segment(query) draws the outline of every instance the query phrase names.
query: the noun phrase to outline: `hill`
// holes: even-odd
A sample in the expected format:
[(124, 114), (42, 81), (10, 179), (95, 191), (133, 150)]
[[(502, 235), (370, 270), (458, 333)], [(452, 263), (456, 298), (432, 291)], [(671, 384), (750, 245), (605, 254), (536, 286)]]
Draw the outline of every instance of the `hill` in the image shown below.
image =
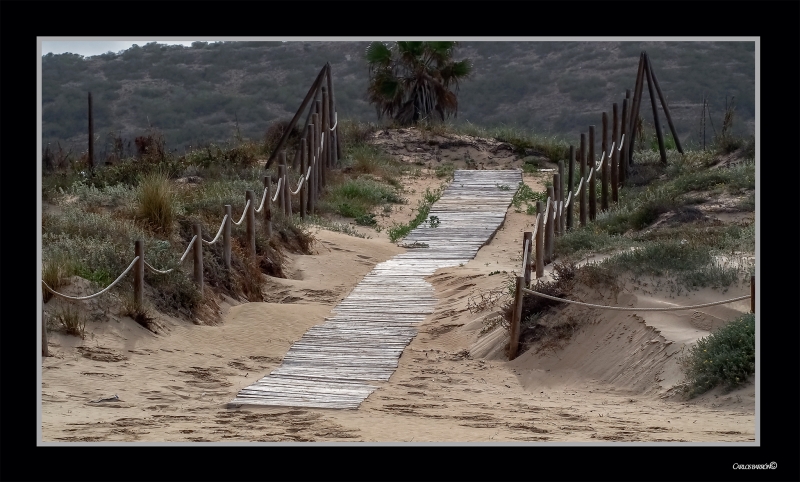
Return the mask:
[[(127, 140), (139, 135), (151, 124), (163, 132), (171, 149), (230, 139), (235, 132), (252, 139), (260, 139), (271, 122), (292, 116), (322, 64), (331, 62), (338, 109), (347, 117), (359, 121), (376, 122), (375, 110), (364, 100), (369, 71), (362, 55), (369, 42), (301, 41), (237, 42), (196, 43), (190, 47), (149, 44), (86, 58), (75, 54), (47, 55), (42, 58), (43, 143), (73, 144), (79, 149), (85, 144), (88, 90), (93, 93), (96, 152), (110, 149), (110, 132)], [(704, 92), (708, 96), (714, 127), (709, 126), (708, 136), (721, 127), (726, 98), (735, 97), (736, 115), (732, 134), (739, 136), (753, 135), (755, 112), (755, 42), (531, 42), (461, 42), (454, 56), (473, 60), (475, 73), (460, 88), (458, 123), (472, 123), (487, 127), (506, 125), (548, 134), (573, 137), (590, 124), (599, 124), (601, 111), (610, 111), (613, 102), (621, 103), (626, 89), (633, 89), (640, 51), (647, 50), (666, 96), (683, 145), (697, 141)], [(644, 106), (649, 108), (647, 88), (643, 91)], [(642, 109), (645, 122), (653, 122), (646, 109)]]

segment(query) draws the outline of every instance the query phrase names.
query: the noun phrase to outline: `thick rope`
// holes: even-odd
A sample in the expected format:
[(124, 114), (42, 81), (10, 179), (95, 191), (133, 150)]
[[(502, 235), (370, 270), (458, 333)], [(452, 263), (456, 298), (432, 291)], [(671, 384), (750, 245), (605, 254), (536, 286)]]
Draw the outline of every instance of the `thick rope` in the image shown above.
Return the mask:
[(743, 296), (729, 300), (683, 307), (659, 308), (632, 308), (616, 307), (592, 304), (569, 300), (548, 295), (524, 288), (521, 291), (531, 294), (549, 299), (588, 307), (606, 309), (618, 311), (675, 311), (699, 308), (723, 304), (734, 302), (750, 298), (750, 295)]
[(61, 294), (51, 289), (43, 279), (42, 283), (48, 291), (55, 295), (65, 299), (72, 300), (85, 300), (93, 298), (98, 296), (104, 293), (110, 289), (118, 283), (131, 269), (139, 258), (137, 255), (130, 264), (122, 274), (113, 282), (107, 287), (99, 292), (92, 295), (85, 296), (81, 297), (73, 297)]
[(276, 189), (275, 194), (270, 201), (275, 202), (280, 192), (282, 185), (283, 178), (279, 178)]
[(299, 180), (297, 188), (295, 190), (291, 190), (291, 188), (289, 188), (291, 194), (293, 195), (297, 195), (300, 191), (303, 186), (304, 179), (304, 175), (301, 175), (300, 179)]
[(196, 239), (197, 235), (194, 235), (187, 248), (180, 259), (181, 264), (182, 263), (193, 246)]
[[(227, 219), (228, 215), (226, 214), (223, 218), (221, 225), (214, 239), (211, 241), (202, 240), (205, 244), (209, 245), (213, 245), (219, 238), (222, 233), (225, 223)], [(245, 208), (245, 212), (246, 210), (248, 208)]]
[(572, 192), (571, 190), (568, 194), (567, 198), (564, 205), (564, 209), (568, 208), (569, 205), (571, 201)]
[(304, 176), (304, 182), (307, 184), (310, 177), (311, 169), (312, 166), (309, 166), (307, 172)]
[(239, 221), (240, 222), (234, 222), (234, 224), (239, 225), (241, 224), (245, 217), (247, 212), (250, 205), (250, 200), (248, 199), (241, 217)]
[(536, 235), (537, 233), (540, 214), (537, 214), (533, 229), (532, 234), (532, 239), (536, 240)]
[(334, 114), (335, 119), (335, 123), (334, 124), (330, 129), (330, 131), (334, 131), (338, 123), (338, 114), (336, 111)]
[(152, 271), (158, 274), (167, 274), (173, 271), (173, 269), (171, 269), (163, 271), (157, 269), (152, 266), (146, 261), (144, 261), (145, 266), (149, 268)]
[(266, 200), (267, 194), (267, 188), (265, 187), (261, 202), (259, 208), (255, 210), (256, 213), (260, 213), (262, 210), (264, 206)]
[(618, 151), (620, 151), (622, 149), (624, 141), (625, 134), (622, 134), (619, 147), (618, 146)]
[(546, 206), (543, 212), (545, 215), (543, 222), (543, 227), (546, 226), (547, 223), (549, 219), (549, 216), (546, 215), (550, 206), (551, 200), (551, 199), (549, 196), (547, 200)]

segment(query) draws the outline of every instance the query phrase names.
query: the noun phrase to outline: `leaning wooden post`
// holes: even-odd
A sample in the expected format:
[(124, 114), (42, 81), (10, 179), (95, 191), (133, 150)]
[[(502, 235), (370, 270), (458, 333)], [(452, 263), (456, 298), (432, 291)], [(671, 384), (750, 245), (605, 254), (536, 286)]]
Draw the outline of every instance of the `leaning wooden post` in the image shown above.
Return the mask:
[(272, 225), (271, 194), (271, 175), (265, 175), (263, 179), (264, 186), (266, 194), (266, 198), (264, 202), (263, 211), (263, 228), (268, 242), (271, 238), (273, 229)]
[(603, 154), (603, 159), (601, 169), (601, 211), (607, 211), (609, 206), (608, 199), (609, 166), (611, 154), (609, 150), (608, 139), (608, 116), (607, 112), (602, 112), (602, 125), (601, 146)]
[(200, 223), (193, 224), (194, 237), (195, 236), (193, 255), (194, 255), (194, 280), (202, 296), (204, 283), (203, 276), (202, 230)]
[(322, 110), (323, 114), (322, 125), (322, 129), (324, 134), (323, 145), (324, 152), (323, 157), (325, 160), (325, 165), (326, 169), (331, 169), (331, 151), (330, 146), (332, 145), (330, 141), (330, 127), (331, 123), (329, 118), (330, 114), (329, 95), (326, 87), (322, 87)]
[[(226, 219), (223, 229), (223, 258), (225, 266), (229, 271), (231, 267), (231, 239), (232, 217), (232, 206), (228, 204), (224, 206)], [(268, 201), (265, 201), (265, 205), (264, 207), (265, 211), (269, 209)], [(268, 178), (266, 175), (265, 183)]]
[(329, 121), (331, 126), (336, 126), (330, 133), (331, 137), (332, 153), (332, 166), (339, 166), (339, 160), (341, 157), (341, 149), (338, 138), (338, 123), (334, 90), (333, 86), (331, 65), (328, 62), (327, 86), (329, 94)]
[(635, 133), (636, 119), (638, 118), (641, 101), (641, 97), (644, 78), (644, 52), (641, 52), (635, 87), (633, 95), (630, 117), (628, 121), (629, 124), (628, 129), (631, 139), (629, 144), (627, 160), (630, 162), (633, 156), (633, 150), (635, 146)]
[[(589, 220), (593, 222), (596, 218), (596, 185), (597, 173), (595, 172), (591, 177), (589, 184)], [(595, 153), (594, 148), (595, 140), (594, 131), (595, 126), (589, 126), (588, 158), (587, 163), (588, 163), (587, 170), (589, 173), (596, 166), (595, 161)]]
[(250, 201), (250, 204), (245, 215), (246, 221), (246, 230), (248, 253), (251, 257), (254, 257), (256, 252), (255, 245), (255, 195), (253, 190), (246, 190), (246, 201)]
[(574, 191), (574, 187), (573, 181), (574, 177), (575, 149), (573, 145), (570, 145), (569, 158), (568, 178), (567, 183), (568, 189), (568, 193), (572, 193), (569, 206), (567, 208), (566, 228), (570, 231), (573, 227), (573, 215), (574, 209), (573, 209), (576, 199), (576, 194)]
[(645, 67), (648, 90), (651, 102), (652, 110), (653, 110), (654, 122), (661, 158), (661, 163), (666, 164), (667, 163), (666, 152), (664, 142), (663, 134), (658, 113), (650, 65), (648, 56), (645, 52)]
[(144, 273), (144, 255), (143, 242), (140, 240), (135, 240), (135, 256), (138, 256), (139, 258), (134, 266), (134, 305), (137, 309), (141, 309), (143, 301)]
[(545, 263), (550, 264), (553, 259), (553, 249), (554, 227), (553, 215), (554, 209), (554, 189), (550, 185), (547, 189), (548, 198), (550, 199), (546, 212), (545, 239)]
[(306, 138), (301, 138), (300, 146), (301, 158), (301, 170), (302, 182), (299, 195), (300, 195), (300, 209), (301, 219), (305, 220), (307, 216), (307, 191), (308, 161), (306, 141)]
[(559, 190), (559, 194), (558, 194), (560, 205), (559, 203), (560, 208), (558, 212), (558, 223), (557, 227), (558, 229), (559, 235), (563, 235), (565, 232), (565, 215), (563, 207), (563, 203), (565, 199), (564, 174), (564, 164), (563, 160), (559, 160), (558, 162)]
[(313, 128), (310, 124), (307, 129), (307, 133), (306, 138), (308, 142), (306, 146), (308, 154), (307, 153), (310, 169), (310, 178), (307, 185), (308, 211), (313, 214), (315, 213), (316, 197), (316, 184), (317, 180), (316, 171), (316, 166), (313, 148)]
[(619, 185), (624, 186), (627, 177), (629, 164), (629, 152), (628, 148), (630, 141), (630, 135), (628, 135), (628, 115), (629, 99), (625, 98), (623, 101), (622, 107), (621, 130), (622, 149), (619, 154)]
[(531, 266), (532, 262), (531, 258), (532, 246), (533, 241), (532, 236), (532, 232), (527, 231), (523, 233), (523, 242), (522, 240), (523, 251), (522, 256), (524, 261), (523, 264), (523, 268), (524, 286), (526, 287), (530, 286), (531, 280)]
[(751, 313), (755, 313), (755, 302), (756, 304), (755, 297), (755, 275), (751, 275), (751, 285), (750, 289), (751, 303)]
[(542, 201), (536, 201), (537, 219), (537, 224), (535, 248), (536, 250), (536, 275), (537, 279), (543, 276), (544, 256), (544, 219), (545, 215)]
[(509, 360), (515, 359), (517, 355), (519, 340), (520, 324), (520, 320), (522, 312), (523, 293), (522, 291), (524, 280), (522, 276), (517, 276), (516, 280), (516, 284), (514, 304), (514, 309), (512, 315), (510, 330)]
[(587, 189), (586, 172), (586, 157), (585, 134), (581, 132), (580, 143), (579, 162), (581, 179), (582, 181), (579, 195), (580, 211), (580, 226), (585, 228), (587, 220), (587, 208), (586, 193)]
[(678, 136), (673, 124), (667, 103), (661, 89), (655, 73), (649, 60), (649, 55), (648, 57), (648, 64), (650, 68), (649, 71), (654, 85), (658, 94), (663, 110), (676, 145), (677, 150), (683, 155), (683, 151)]
[(92, 100), (92, 95), (90, 91), (88, 94), (88, 165), (90, 172), (93, 171), (94, 165), (94, 160), (93, 156), (94, 150), (94, 134), (93, 123)]
[(618, 122), (618, 103), (613, 103), (613, 124), (612, 131), (611, 168), (611, 198), (614, 203), (618, 202), (619, 163), (619, 154), (620, 150)]

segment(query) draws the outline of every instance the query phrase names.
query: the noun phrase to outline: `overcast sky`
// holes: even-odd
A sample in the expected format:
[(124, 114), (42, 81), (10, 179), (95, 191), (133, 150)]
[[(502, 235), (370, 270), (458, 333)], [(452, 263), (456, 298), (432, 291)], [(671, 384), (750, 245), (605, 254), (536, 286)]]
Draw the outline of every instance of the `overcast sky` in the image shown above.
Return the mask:
[(110, 51), (116, 53), (129, 48), (134, 44), (141, 46), (154, 41), (160, 44), (178, 44), (189, 46), (196, 40), (185, 41), (175, 40), (143, 39), (145, 40), (71, 40), (67, 41), (59, 40), (42, 40), (42, 56), (49, 53), (58, 54), (69, 52), (82, 55), (86, 57), (103, 54)]

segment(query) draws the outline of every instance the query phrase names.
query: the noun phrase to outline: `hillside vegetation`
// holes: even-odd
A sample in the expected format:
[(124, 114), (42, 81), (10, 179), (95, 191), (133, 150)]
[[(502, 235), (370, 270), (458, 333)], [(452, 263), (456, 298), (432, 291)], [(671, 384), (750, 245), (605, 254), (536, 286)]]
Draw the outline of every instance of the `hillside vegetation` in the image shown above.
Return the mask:
[[(113, 53), (86, 58), (75, 54), (47, 55), (42, 58), (43, 143), (78, 151), (86, 149), (87, 92), (92, 91), (97, 153), (114, 151), (113, 137), (124, 139), (125, 156), (134, 149), (130, 141), (151, 126), (163, 131), (168, 149), (181, 151), (209, 142), (228, 140), (235, 134), (259, 140), (271, 122), (291, 117), (323, 64), (331, 62), (337, 107), (342, 116), (363, 122), (376, 122), (376, 111), (367, 102), (368, 65), (363, 55), (369, 42), (304, 41), (300, 42), (197, 42), (191, 47), (159, 45), (154, 42)], [(707, 127), (708, 139), (721, 128), (726, 99), (735, 98), (734, 135), (744, 137), (754, 133), (755, 93), (755, 43), (747, 42), (460, 42), (456, 56), (472, 60), (473, 74), (459, 86), (457, 123), (494, 127), (509, 126), (546, 134), (573, 137), (592, 124), (599, 124), (600, 112), (610, 111), (614, 102), (621, 104), (626, 89), (633, 89), (640, 51), (648, 51), (683, 144), (698, 143), (702, 95), (707, 94), (712, 118)], [(646, 86), (641, 113), (646, 123), (652, 123)]]

